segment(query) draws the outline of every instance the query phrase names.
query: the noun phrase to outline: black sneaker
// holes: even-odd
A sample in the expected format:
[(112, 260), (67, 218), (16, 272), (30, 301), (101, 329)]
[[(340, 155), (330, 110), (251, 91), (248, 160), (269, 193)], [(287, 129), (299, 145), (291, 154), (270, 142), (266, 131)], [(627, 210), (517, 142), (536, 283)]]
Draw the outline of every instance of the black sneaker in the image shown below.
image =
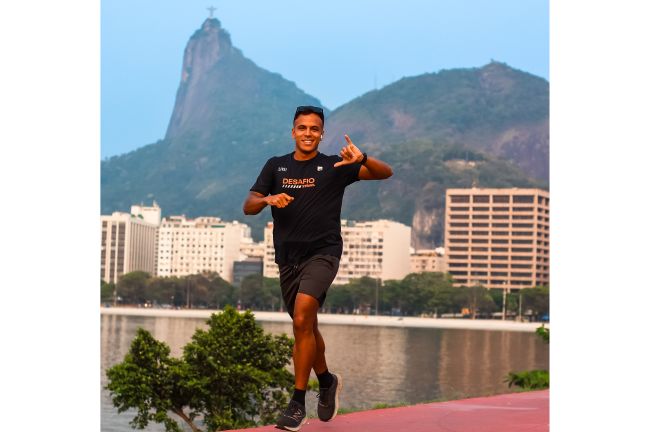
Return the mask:
[(329, 388), (320, 388), (320, 392), (318, 396), (318, 416), (321, 421), (330, 421), (336, 416), (339, 405), (338, 397), (342, 387), (342, 379), (340, 375), (333, 374), (333, 382)]
[(301, 427), (306, 421), (306, 411), (305, 406), (298, 402), (291, 399), (291, 400), (286, 410), (282, 413), (277, 422), (276, 427), (280, 429), (291, 431), (299, 431)]

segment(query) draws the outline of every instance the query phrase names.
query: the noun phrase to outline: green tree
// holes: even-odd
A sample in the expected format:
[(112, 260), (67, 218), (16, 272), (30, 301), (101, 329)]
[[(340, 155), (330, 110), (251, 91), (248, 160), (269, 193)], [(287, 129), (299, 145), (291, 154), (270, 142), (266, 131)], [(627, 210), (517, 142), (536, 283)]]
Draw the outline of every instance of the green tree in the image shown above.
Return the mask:
[(538, 317), (549, 313), (549, 286), (540, 286), (538, 287), (524, 289), (522, 292), (522, 304), (523, 312), (530, 310), (533, 317), (537, 320)]
[(202, 426), (211, 431), (240, 428), (273, 422), (278, 411), (287, 401), (287, 392), (292, 388), (293, 376), (285, 369), (292, 352), (292, 340), (285, 335), (277, 336), (266, 334), (256, 322), (251, 312), (239, 313), (228, 305), (221, 314), (211, 314), (206, 330), (198, 329), (183, 350), (181, 359), (170, 358), (168, 345), (154, 339), (147, 330), (139, 329), (124, 360), (107, 371), (108, 383), (106, 387), (111, 393), (113, 403), (120, 413), (131, 408), (138, 410), (136, 416), (130, 423), (132, 427), (142, 429), (152, 422), (163, 424), (167, 432), (180, 432), (180, 426), (170, 413), (174, 413), (188, 424), (194, 432), (200, 431)]
[(129, 422), (133, 428), (144, 429), (150, 421), (164, 424), (166, 431), (181, 432), (181, 427), (167, 414), (172, 411), (191, 425), (193, 430), (197, 430), (183, 409), (190, 404), (190, 396), (186, 385), (188, 373), (186, 365), (181, 360), (170, 357), (170, 350), (167, 344), (155, 340), (149, 332), (139, 328), (127, 354), (122, 362), (112, 367), (106, 372), (109, 382), (106, 388), (111, 392), (113, 405), (118, 408), (119, 413), (131, 408), (137, 409), (137, 415)]
[(108, 283), (103, 280), (101, 280), (101, 284), (100, 299), (101, 303), (112, 303), (114, 294), (115, 287), (114, 283)]
[(279, 278), (271, 278), (263, 277), (263, 286), (266, 293), (265, 295), (266, 301), (269, 306), (271, 311), (279, 310), (282, 305), (282, 300), (280, 282)]
[(426, 304), (426, 308), (428, 312), (432, 312), (436, 315), (438, 314), (452, 311), (452, 300), (455, 289), (452, 284), (451, 275), (438, 272), (425, 272), (421, 275), (426, 284), (427, 283), (430, 290), (430, 295)]
[(334, 285), (328, 290), (325, 305), (324, 307), (329, 311), (333, 313), (349, 313), (353, 312), (353, 301), (349, 287), (346, 285)]
[(419, 315), (423, 313), (442, 313), (452, 309), (454, 290), (452, 286), (452, 281), (449, 275), (435, 272), (409, 273), (405, 278), (400, 281), (387, 281), (385, 288), (385, 301), (391, 304), (392, 308), (397, 308), (401, 310), (403, 314), (410, 315)]
[(404, 292), (403, 284), (398, 280), (387, 280), (381, 290), (381, 310), (387, 312), (397, 310), (404, 314), (407, 312), (404, 307), (407, 303), (404, 297)]
[(136, 271), (124, 274), (119, 279), (117, 285), (117, 292), (118, 296), (122, 297), (123, 302), (129, 304), (140, 304), (149, 301), (147, 289), (148, 283), (151, 277), (149, 273), (141, 271)]
[(184, 277), (171, 276), (173, 277), (169, 277), (159, 278), (164, 280), (163, 284), (169, 286), (167, 294), (171, 294), (171, 304), (175, 307), (186, 307), (187, 303), (187, 296), (188, 292), (187, 287), (187, 283)]
[(149, 281), (147, 290), (149, 299), (158, 304), (173, 304), (174, 302), (179, 283), (177, 278), (173, 277), (155, 277)]
[(267, 278), (259, 274), (253, 274), (245, 277), (241, 282), (240, 293), (242, 305), (246, 308), (251, 308), (255, 310), (274, 310), (279, 307), (281, 300), (281, 291), (278, 279)]
[(186, 292), (186, 306), (190, 308), (198, 306), (201, 307), (207, 307), (211, 302), (211, 297), (210, 293), (211, 289), (211, 281), (203, 274), (192, 274), (184, 277), (184, 285)]
[(209, 272), (178, 277), (157, 277), (149, 279), (144, 290), (146, 299), (161, 304), (170, 304), (177, 307), (207, 307), (220, 308), (227, 304), (234, 304), (234, 287), (222, 278), (215, 272)]
[[(511, 292), (506, 295), (506, 307), (507, 315), (510, 313), (515, 313), (516, 315), (519, 311), (519, 305), (520, 293), (519, 290), (516, 294)], [(500, 305), (501, 307), (501, 302), (500, 301)], [(501, 310), (500, 306), (499, 310)]]
[(383, 297), (386, 303), (390, 305), (389, 309), (395, 309), (400, 310), (403, 315), (413, 315), (419, 313), (422, 309), (418, 303), (421, 298), (421, 293), (417, 291), (416, 287), (409, 283), (410, 281), (409, 276), (399, 281), (394, 280), (386, 281), (383, 293)]
[(220, 277), (217, 273), (214, 272), (207, 275), (207, 277), (210, 281), (210, 305), (216, 309), (220, 309), (226, 305), (235, 305), (237, 301), (236, 294), (236, 288), (228, 282)]
[(483, 313), (488, 314), (494, 312), (497, 307), (490, 294), (489, 290), (480, 285), (472, 285), (474, 286), (467, 287), (463, 286), (458, 288), (456, 299), (461, 306), (469, 309), (472, 319), (476, 318), (478, 314)]
[(375, 307), (376, 295), (376, 291), (378, 288), (379, 282), (378, 280), (367, 276), (356, 279), (351, 279), (347, 285), (350, 294), (351, 306), (352, 310), (359, 309), (366, 311), (370, 310), (373, 307)]

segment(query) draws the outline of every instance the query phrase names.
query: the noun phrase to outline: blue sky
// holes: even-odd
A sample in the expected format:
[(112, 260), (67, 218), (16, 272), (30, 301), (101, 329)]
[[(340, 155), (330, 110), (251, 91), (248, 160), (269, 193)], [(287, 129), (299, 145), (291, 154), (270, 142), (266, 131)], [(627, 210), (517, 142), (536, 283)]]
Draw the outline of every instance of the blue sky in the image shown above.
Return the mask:
[(298, 87), (321, 100), (327, 108), (334, 109), (373, 88), (380, 88), (405, 76), (413, 76), (445, 69), (482, 66), (492, 59), (548, 79), (549, 69), (549, 0), (438, 1), (434, 0), (332, 0), (317, 2), (286, 0), (271, 2), (259, 0), (242, 1), (164, 0), (109, 0), (101, 2), (101, 158), (124, 153), (164, 138), (179, 82), (184, 48), (189, 38), (208, 16), (207, 6), (217, 7), (214, 15), (231, 35), (233, 44), (258, 65), (296, 83)]

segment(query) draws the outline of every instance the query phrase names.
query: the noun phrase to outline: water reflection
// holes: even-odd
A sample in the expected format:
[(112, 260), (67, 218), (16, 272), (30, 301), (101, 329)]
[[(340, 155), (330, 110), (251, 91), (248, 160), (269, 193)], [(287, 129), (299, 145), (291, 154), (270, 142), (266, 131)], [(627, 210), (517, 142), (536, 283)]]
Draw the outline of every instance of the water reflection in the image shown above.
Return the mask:
[[(327, 360), (331, 370), (344, 376), (344, 390), (340, 398), (341, 406), (347, 408), (369, 408), (378, 403), (416, 403), (438, 399), (449, 399), (509, 392), (504, 380), (509, 371), (548, 368), (549, 354), (548, 346), (532, 333), (472, 330), (376, 327), (319, 324), (327, 344)], [(170, 345), (171, 355), (178, 357), (196, 329), (206, 327), (205, 319), (108, 315), (101, 315), (101, 375), (102, 389), (106, 383), (105, 370), (123, 359), (138, 327), (146, 328), (157, 339)], [(127, 413), (118, 415), (112, 405), (107, 391), (102, 390), (102, 431), (131, 431), (128, 421), (134, 416)], [(264, 329), (275, 334), (292, 333), (290, 323), (268, 323), (262, 323)], [(316, 408), (314, 396), (307, 396), (307, 408), (313, 413)], [(151, 426), (146, 430), (163, 431), (160, 426)]]

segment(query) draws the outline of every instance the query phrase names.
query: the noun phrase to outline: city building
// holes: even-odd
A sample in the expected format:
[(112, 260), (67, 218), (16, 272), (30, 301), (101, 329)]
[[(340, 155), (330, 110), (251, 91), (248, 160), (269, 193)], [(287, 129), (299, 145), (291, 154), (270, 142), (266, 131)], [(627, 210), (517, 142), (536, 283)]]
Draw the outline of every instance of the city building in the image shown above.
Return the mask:
[(273, 222), (268, 222), (264, 228), (264, 240), (263, 242), (265, 251), (263, 257), (263, 276), (270, 278), (279, 278), (279, 270), (278, 266), (275, 262), (275, 253), (273, 239)]
[(344, 248), (340, 264), (340, 269), (334, 283), (342, 284), (346, 283), (351, 279), (367, 276), (383, 280), (400, 280), (410, 273), (410, 267), (409, 252), (411, 240), (411, 227), (389, 220), (382, 220), (358, 222), (342, 220), (342, 233)]
[(445, 247), (449, 272), (453, 277), (456, 286), (480, 284), (488, 288), (499, 288), (507, 291), (549, 284), (549, 192), (539, 189), (489, 189), (473, 188), (471, 189), (447, 189), (446, 194), (445, 233)]
[(130, 212), (133, 215), (141, 218), (145, 221), (158, 227), (161, 223), (161, 209), (154, 200), (152, 206), (144, 206), (144, 204), (136, 205), (132, 205)]
[(171, 216), (162, 220), (159, 230), (158, 243), (157, 275), (162, 277), (175, 276), (183, 276), (201, 273), (217, 272), (223, 279), (231, 283), (233, 279), (233, 266), (235, 261), (242, 259), (241, 252), (241, 244), (251, 242), (249, 226), (238, 222), (225, 222), (216, 217), (199, 217), (195, 219), (188, 219), (184, 216)]
[(252, 238), (247, 237), (242, 240), (241, 246), (241, 250), (240, 248), (241, 255), (247, 258), (258, 258), (262, 261), (264, 256), (265, 250), (265, 244), (263, 241), (259, 242), (253, 242)]
[(443, 248), (437, 248), (435, 249), (420, 249), (410, 254), (410, 272), (414, 273), (425, 272), (440, 272), (444, 273), (447, 272), (447, 263)]
[(239, 287), (244, 278), (250, 275), (257, 274), (262, 275), (263, 269), (263, 259), (254, 257), (239, 261), (235, 261), (233, 265), (233, 280), (232, 285)]
[[(344, 247), (337, 276), (333, 283), (338, 284), (348, 283), (352, 279), (367, 276), (383, 280), (402, 279), (410, 272), (410, 259), (409, 254), (411, 231), (410, 227), (400, 223), (387, 220), (367, 221), (359, 222), (342, 220), (341, 231)], [(272, 234), (272, 221), (266, 225), (264, 232), (264, 241), (266, 249), (264, 257), (264, 276), (278, 278), (279, 274), (278, 267), (274, 262), (274, 250)]]
[(116, 283), (123, 274), (135, 271), (144, 271), (153, 275), (155, 271), (155, 250), (157, 225), (146, 221), (142, 216), (121, 212), (114, 212), (111, 216), (101, 215), (101, 279), (110, 283)]
[[(142, 203), (139, 205), (132, 205), (130, 212), (131, 214), (140, 218), (147, 222), (159, 227), (161, 223), (161, 209), (154, 200), (152, 206), (146, 206)], [(157, 271), (158, 249), (157, 250), (158, 242), (158, 231), (156, 230), (155, 244), (154, 261), (155, 264), (153, 274), (157, 275)]]

